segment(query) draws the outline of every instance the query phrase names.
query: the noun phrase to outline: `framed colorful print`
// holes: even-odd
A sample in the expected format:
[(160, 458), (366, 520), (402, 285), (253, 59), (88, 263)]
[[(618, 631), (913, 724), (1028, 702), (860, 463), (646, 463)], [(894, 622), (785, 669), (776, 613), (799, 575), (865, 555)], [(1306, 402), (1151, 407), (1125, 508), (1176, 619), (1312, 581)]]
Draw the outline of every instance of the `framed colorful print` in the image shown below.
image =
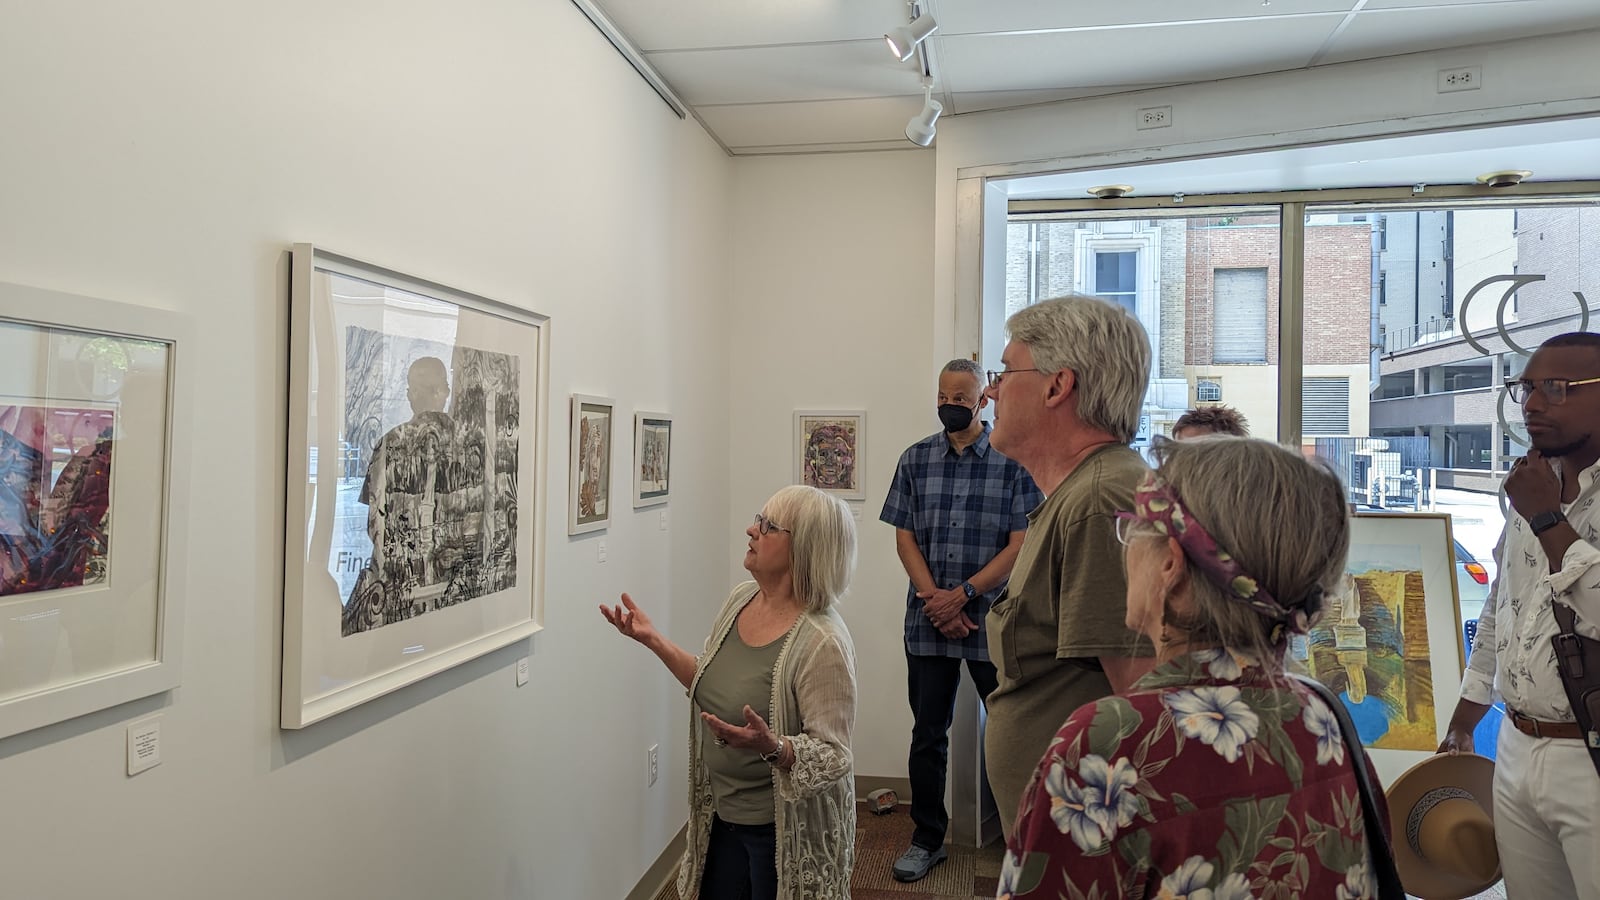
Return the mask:
[(1453, 539), (1449, 515), (1421, 513), (1358, 513), (1352, 517), (1350, 550), (1341, 584), (1307, 638), (1292, 642), (1290, 657), (1342, 698), (1384, 784), (1435, 752), (1443, 737), (1458, 696), (1464, 670), (1463, 635), (1458, 603)]
[(864, 500), (865, 411), (820, 411), (802, 410), (794, 412), (794, 481), (834, 493), (846, 500)]
[(635, 412), (634, 466), (633, 479), (634, 489), (633, 508), (642, 508), (667, 503), (670, 492), (671, 440), (672, 424), (671, 416), (663, 413)]
[(611, 516), (610, 494), (613, 435), (614, 402), (610, 398), (573, 394), (571, 404), (571, 449), (569, 478), (568, 535), (576, 535), (608, 528)]
[(192, 342), (187, 321), (175, 313), (23, 286), (0, 284), (0, 739), (178, 687), (180, 674), (189, 468)]
[(305, 243), (293, 249), (282, 726), (303, 727), (533, 634), (542, 627), (544, 493), (548, 319), (517, 307), (333, 254)]

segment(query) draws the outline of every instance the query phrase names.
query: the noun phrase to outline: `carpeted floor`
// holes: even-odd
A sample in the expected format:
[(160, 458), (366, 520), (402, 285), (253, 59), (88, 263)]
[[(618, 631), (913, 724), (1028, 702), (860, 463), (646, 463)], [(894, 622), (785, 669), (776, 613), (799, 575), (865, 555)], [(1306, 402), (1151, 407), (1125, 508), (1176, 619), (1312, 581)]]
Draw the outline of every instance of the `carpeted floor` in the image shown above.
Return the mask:
[[(891, 873), (892, 864), (909, 845), (913, 827), (908, 806), (904, 805), (884, 816), (871, 815), (859, 807), (856, 843), (856, 858), (851, 890), (852, 900), (972, 900), (978, 898), (994, 900), (1003, 854), (1003, 846), (998, 840), (983, 850), (948, 845), (949, 858), (932, 869), (924, 879), (908, 885), (895, 881)], [(669, 885), (655, 900), (679, 900), (675, 888)]]

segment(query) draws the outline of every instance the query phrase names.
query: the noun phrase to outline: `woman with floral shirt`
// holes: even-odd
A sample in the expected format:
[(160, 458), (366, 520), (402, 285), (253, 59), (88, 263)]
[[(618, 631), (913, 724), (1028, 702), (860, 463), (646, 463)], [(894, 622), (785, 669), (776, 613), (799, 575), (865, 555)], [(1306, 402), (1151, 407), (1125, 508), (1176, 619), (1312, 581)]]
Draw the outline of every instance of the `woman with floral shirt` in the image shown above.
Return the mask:
[(1217, 437), (1159, 447), (1159, 466), (1135, 495), (1135, 509), (1119, 519), (1128, 575), (1127, 625), (1154, 640), (1160, 665), (1129, 692), (1079, 708), (1058, 731), (1022, 800), (996, 896), (1083, 899), (1119, 897), (1239, 900), (1246, 898), (1375, 898), (1355, 765), (1371, 765), (1348, 757), (1335, 715), (1324, 703), (1285, 675), (1284, 654), (1290, 636), (1305, 633), (1343, 569), (1350, 537), (1343, 487), (1331, 470), (1263, 440)]

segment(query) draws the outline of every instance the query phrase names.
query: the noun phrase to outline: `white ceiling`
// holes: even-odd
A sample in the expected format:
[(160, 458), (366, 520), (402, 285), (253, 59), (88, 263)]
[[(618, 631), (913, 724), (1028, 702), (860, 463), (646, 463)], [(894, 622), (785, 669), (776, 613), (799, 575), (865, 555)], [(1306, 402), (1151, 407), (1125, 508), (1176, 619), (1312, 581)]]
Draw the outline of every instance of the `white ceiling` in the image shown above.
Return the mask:
[[(941, 25), (925, 46), (946, 116), (996, 109), (1600, 27), (1600, 0), (919, 0)], [(909, 20), (906, 0), (593, 0), (725, 148), (737, 154), (916, 148), (904, 138), (905, 123), (923, 106), (918, 60), (898, 64), (884, 45), (883, 33)]]

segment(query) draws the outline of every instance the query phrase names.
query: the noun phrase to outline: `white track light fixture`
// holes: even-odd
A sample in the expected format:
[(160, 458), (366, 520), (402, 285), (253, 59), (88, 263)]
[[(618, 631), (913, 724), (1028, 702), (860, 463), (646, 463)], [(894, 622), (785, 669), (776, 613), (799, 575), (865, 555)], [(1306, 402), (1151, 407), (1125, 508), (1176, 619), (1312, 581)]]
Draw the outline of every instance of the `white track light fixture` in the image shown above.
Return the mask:
[(929, 86), (925, 91), (925, 103), (921, 112), (908, 121), (905, 132), (907, 139), (918, 146), (927, 147), (933, 142), (936, 132), (935, 124), (942, 111), (942, 104), (931, 97), (932, 90)]
[(898, 27), (884, 35), (889, 49), (899, 62), (909, 61), (915, 52), (917, 46), (937, 29), (939, 25), (930, 14), (922, 14), (908, 25)]

